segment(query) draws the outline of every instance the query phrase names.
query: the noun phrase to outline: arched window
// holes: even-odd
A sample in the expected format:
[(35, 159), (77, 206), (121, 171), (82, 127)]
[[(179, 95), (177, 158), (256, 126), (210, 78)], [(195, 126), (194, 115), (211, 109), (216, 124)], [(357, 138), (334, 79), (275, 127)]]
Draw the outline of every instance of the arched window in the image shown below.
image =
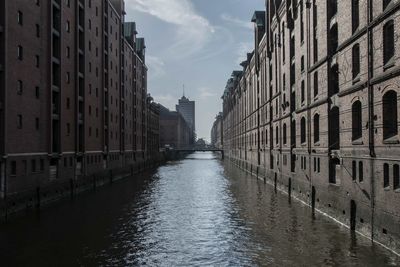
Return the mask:
[(393, 167), (393, 186), (394, 190), (399, 189), (400, 187), (400, 180), (399, 165), (397, 164), (396, 163)]
[(276, 144), (280, 143), (279, 142), (279, 129), (277, 125), (276, 127)]
[(384, 188), (388, 187), (390, 185), (389, 176), (389, 164), (385, 163), (383, 167), (383, 172), (384, 176), (383, 179), (384, 177), (383, 186)]
[(319, 125), (320, 118), (319, 114), (315, 114), (314, 117), (314, 123), (313, 121), (314, 127), (314, 143), (315, 143), (319, 142), (320, 138), (320, 134)]
[(304, 81), (305, 80), (301, 81), (301, 103), (304, 103), (305, 99), (305, 83)]
[(329, 32), (329, 53), (332, 55), (336, 53), (338, 46), (338, 27), (336, 22), (331, 28)]
[(301, 143), (305, 143), (306, 141), (306, 121), (304, 117), (301, 120)]
[(352, 105), (352, 139), (353, 141), (358, 139), (362, 137), (362, 118), (361, 109), (362, 109), (360, 101), (355, 101)]
[(294, 119), (291, 124), (291, 145), (292, 147), (296, 147), (296, 122)]
[(286, 146), (287, 142), (287, 128), (286, 124), (283, 124), (283, 144), (285, 144)]
[(390, 4), (391, 0), (383, 0), (383, 11), (385, 11), (385, 10), (389, 4)]
[(363, 182), (363, 163), (361, 160), (359, 163), (359, 182)]
[(383, 119), (383, 138), (386, 139), (394, 136), (398, 134), (397, 119), (397, 94), (396, 92), (391, 90), (384, 94), (383, 99), (383, 107), (382, 111), (383, 111), (382, 115)]
[(269, 144), (268, 143), (268, 131), (266, 128), (265, 133), (265, 145)]
[(358, 29), (359, 25), (359, 0), (352, 0), (352, 31), (353, 33)]
[(359, 44), (355, 44), (352, 49), (352, 76), (354, 80), (360, 73), (360, 48)]
[(357, 165), (356, 161), (352, 161), (352, 180), (355, 181), (356, 181), (357, 177)]
[(318, 71), (314, 72), (314, 96), (315, 98), (318, 94), (319, 89), (318, 78), (318, 72), (316, 72)]
[(383, 30), (383, 55), (384, 65), (385, 65), (393, 58), (395, 46), (394, 45), (394, 25), (393, 20), (390, 20), (384, 25)]

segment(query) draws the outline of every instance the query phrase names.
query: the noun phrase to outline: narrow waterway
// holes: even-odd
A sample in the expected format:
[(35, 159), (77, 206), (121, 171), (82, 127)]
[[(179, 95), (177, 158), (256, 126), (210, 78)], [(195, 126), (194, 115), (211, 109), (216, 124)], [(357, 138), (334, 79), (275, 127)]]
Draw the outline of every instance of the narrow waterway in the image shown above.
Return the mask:
[(395, 266), (400, 263), (400, 259), (384, 249), (359, 236), (351, 236), (348, 230), (319, 215), (314, 220), (308, 208), (294, 201), (289, 203), (287, 196), (276, 193), (271, 187), (228, 164), (223, 165), (216, 154), (208, 153), (195, 153), (180, 161), (168, 163), (151, 173), (121, 181), (80, 196), (73, 200), (64, 201), (37, 213), (32, 212), (0, 226), (0, 266), (209, 266)]

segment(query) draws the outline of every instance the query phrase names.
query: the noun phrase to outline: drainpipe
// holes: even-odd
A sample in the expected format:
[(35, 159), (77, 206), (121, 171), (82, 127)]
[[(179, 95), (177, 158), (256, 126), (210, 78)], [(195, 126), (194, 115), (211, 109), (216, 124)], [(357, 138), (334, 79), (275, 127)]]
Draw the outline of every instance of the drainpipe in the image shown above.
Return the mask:
[[(279, 94), (281, 94), (277, 97), (281, 100), (282, 100), (281, 76), (281, 68), (282, 68), (281, 64), (282, 54), (281, 50), (282, 46), (282, 37), (281, 20), (279, 14), (279, 10), (277, 10), (275, 4), (275, 15), (277, 19), (277, 23), (278, 33), (279, 39), (278, 37), (279, 42), (277, 43), (276, 44), (276, 51), (275, 56), (277, 68), (276, 69), (276, 86), (279, 90)], [(279, 120), (279, 140), (277, 135), (276, 137), (279, 145), (278, 155), (279, 155), (279, 167), (280, 177), (282, 178), (283, 174), (282, 173), (282, 161), (281, 157), (282, 153), (282, 141), (283, 143), (282, 134), (282, 110), (279, 106), (279, 103), (281, 106), (282, 102), (283, 101), (278, 101), (278, 107), (279, 113), (277, 114), (280, 119)]]
[(370, 176), (371, 186), (371, 239), (374, 240), (374, 220), (375, 200), (375, 196), (374, 165), (374, 159), (376, 155), (374, 147), (374, 102), (373, 104), (374, 96), (373, 87), (371, 84), (371, 79), (373, 76), (373, 47), (372, 42), (373, 40), (371, 23), (373, 15), (372, 14), (372, 6), (373, 8), (372, 0), (368, 0), (367, 5), (367, 39), (368, 61), (368, 79), (367, 83), (368, 89), (368, 112), (369, 120), (368, 118), (369, 141), (369, 147), (371, 172)]
[[(306, 13), (307, 19), (306, 17), (307, 43), (307, 52), (306, 50), (307, 58), (306, 72), (307, 88), (307, 105), (310, 106), (311, 102), (311, 96), (310, 79), (310, 75), (309, 71), (310, 67), (310, 56), (311, 52), (310, 43), (310, 11), (311, 5), (310, 0), (306, 0)], [(312, 187), (311, 174), (311, 168), (312, 164), (311, 155), (311, 141), (312, 143), (311, 125), (312, 121), (311, 116), (311, 112), (310, 108), (307, 108), (307, 116), (308, 146), (309, 164), (308, 173), (309, 175), (310, 191)]]

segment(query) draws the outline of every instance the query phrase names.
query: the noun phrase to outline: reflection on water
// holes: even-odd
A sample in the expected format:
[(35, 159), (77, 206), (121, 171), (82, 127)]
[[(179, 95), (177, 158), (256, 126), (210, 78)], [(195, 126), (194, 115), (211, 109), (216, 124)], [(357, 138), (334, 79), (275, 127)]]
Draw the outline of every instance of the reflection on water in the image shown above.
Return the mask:
[(90, 266), (94, 265), (111, 266), (137, 265), (164, 266), (359, 266), (393, 266), (399, 263), (399, 259), (389, 252), (358, 236), (351, 236), (347, 230), (322, 217), (312, 218), (309, 209), (296, 202), (289, 203), (286, 196), (275, 193), (271, 187), (228, 164), (223, 165), (213, 153), (196, 153), (181, 161), (169, 163), (155, 171), (102, 188), (95, 193), (90, 193), (47, 209), (39, 214), (29, 214), (0, 227), (0, 256), (5, 266)]

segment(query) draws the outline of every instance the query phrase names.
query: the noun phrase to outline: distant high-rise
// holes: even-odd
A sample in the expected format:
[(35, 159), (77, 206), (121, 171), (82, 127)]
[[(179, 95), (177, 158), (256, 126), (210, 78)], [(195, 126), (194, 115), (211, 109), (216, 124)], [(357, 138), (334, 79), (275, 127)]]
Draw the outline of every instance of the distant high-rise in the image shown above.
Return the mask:
[(180, 100), (179, 98), (179, 103), (176, 107), (176, 111), (180, 113), (183, 117), (187, 123), (192, 132), (193, 135), (191, 139), (191, 144), (195, 143), (194, 142), (195, 136), (195, 101), (190, 101), (184, 94)]

